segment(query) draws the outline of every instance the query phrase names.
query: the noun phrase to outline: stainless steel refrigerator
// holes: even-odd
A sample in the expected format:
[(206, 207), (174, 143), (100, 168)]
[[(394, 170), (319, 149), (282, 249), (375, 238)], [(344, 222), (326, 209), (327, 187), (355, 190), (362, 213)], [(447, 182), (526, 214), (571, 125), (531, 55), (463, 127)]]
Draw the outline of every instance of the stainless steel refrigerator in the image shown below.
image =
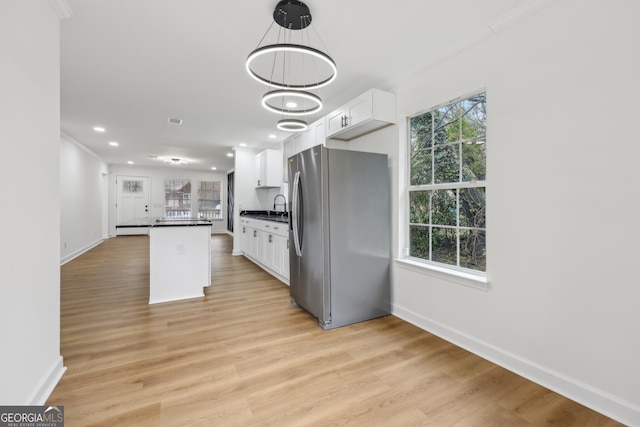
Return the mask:
[(289, 185), (290, 273), (290, 291), (292, 303), (301, 307), (317, 319), (320, 327), (330, 329), (390, 314), (390, 188), (387, 155), (334, 149), (316, 146), (288, 158)]

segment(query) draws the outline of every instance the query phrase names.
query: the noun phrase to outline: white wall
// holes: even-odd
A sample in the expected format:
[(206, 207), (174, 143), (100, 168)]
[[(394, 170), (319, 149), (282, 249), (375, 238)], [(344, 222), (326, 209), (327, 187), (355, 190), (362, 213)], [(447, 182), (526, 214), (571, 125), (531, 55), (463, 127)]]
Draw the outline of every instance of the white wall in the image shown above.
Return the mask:
[(83, 253), (102, 242), (103, 216), (105, 217), (103, 195), (103, 174), (108, 174), (108, 165), (96, 155), (66, 135), (62, 135), (60, 149), (60, 184), (61, 188), (60, 215), (60, 246), (61, 264)]
[[(226, 233), (227, 199), (227, 172), (201, 172), (182, 169), (178, 166), (174, 167), (140, 167), (133, 165), (110, 165), (110, 204), (109, 208), (110, 226), (110, 234), (115, 236), (115, 223), (116, 213), (115, 209), (116, 187), (115, 180), (117, 176), (142, 176), (150, 178), (151, 195), (150, 212), (151, 217), (165, 217), (165, 190), (164, 185), (165, 179), (191, 179), (192, 193), (196, 195), (199, 181), (221, 181), (222, 203), (221, 203), (223, 219), (212, 221), (212, 233)], [(193, 196), (192, 208), (193, 216), (197, 215), (197, 198)]]
[[(239, 215), (242, 210), (274, 210), (274, 199), (277, 194), (283, 194), (287, 199), (286, 189), (285, 185), (279, 188), (268, 188), (256, 189), (257, 181), (257, 177), (255, 157), (260, 151), (246, 148), (237, 148), (235, 154), (234, 181), (235, 189), (234, 230), (239, 230)], [(242, 255), (240, 239), (240, 233), (235, 233), (233, 255)], [(278, 199), (278, 203), (282, 203), (282, 199)]]
[[(485, 87), (487, 92), (488, 167), (487, 172), (487, 272), (491, 288), (486, 292), (449, 282), (394, 264), (394, 313), (590, 407), (630, 425), (640, 425), (640, 309), (640, 289), (636, 267), (640, 232), (634, 216), (640, 208), (637, 169), (640, 147), (636, 137), (640, 95), (640, 28), (637, 24), (640, 3), (630, 0), (609, 2), (561, 0), (509, 28), (504, 27), (475, 46), (407, 81), (392, 83), (389, 89), (397, 94), (399, 116), (395, 134), (372, 134), (350, 143), (350, 148), (389, 152), (399, 185), (404, 185), (406, 117)], [(399, 213), (400, 226), (394, 231), (396, 257), (404, 246), (405, 193), (401, 190), (394, 198), (394, 210)], [(381, 137), (388, 138), (386, 149), (378, 144)]]
[[(239, 214), (241, 210), (246, 210), (261, 209), (261, 202), (258, 198), (258, 194), (255, 189), (256, 184), (255, 169), (255, 156), (259, 152), (251, 149), (236, 149), (234, 161), (235, 163), (234, 172), (234, 218), (234, 230), (239, 230)], [(240, 240), (240, 233), (234, 233), (233, 255), (242, 255)]]
[(0, 349), (0, 405), (43, 404), (64, 371), (60, 350), (59, 211), (60, 196), (59, 179), (60, 118), (59, 63), (60, 46), (58, 17), (48, 2), (10, 0), (0, 2), (0, 133), (0, 141), (5, 162), (0, 170), (0, 178), (5, 196), (0, 211), (0, 249), (3, 259), (0, 265), (0, 323), (2, 330)]

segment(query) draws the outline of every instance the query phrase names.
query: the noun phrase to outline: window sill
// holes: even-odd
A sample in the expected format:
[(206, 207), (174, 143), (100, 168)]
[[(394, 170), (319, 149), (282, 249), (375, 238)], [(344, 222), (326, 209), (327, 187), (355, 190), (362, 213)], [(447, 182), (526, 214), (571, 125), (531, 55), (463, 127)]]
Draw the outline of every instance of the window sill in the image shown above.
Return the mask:
[(461, 285), (484, 291), (489, 291), (490, 287), (490, 283), (486, 277), (476, 275), (459, 271), (448, 269), (434, 265), (408, 259), (395, 259), (396, 264), (401, 268), (440, 279)]

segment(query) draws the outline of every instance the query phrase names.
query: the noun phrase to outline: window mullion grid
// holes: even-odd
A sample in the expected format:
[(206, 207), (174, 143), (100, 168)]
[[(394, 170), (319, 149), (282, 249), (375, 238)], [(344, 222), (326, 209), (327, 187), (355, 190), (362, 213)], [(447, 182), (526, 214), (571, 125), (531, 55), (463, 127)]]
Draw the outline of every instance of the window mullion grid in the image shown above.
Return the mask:
[[(430, 146), (431, 154), (431, 185), (435, 184), (435, 114), (432, 113), (431, 116), (431, 148)], [(433, 191), (429, 191), (429, 234), (428, 232), (429, 239), (429, 261), (433, 261), (433, 253), (432, 249), (433, 235), (433, 205), (432, 201), (433, 195)]]
[(460, 191), (459, 187), (456, 191), (456, 252), (457, 252), (456, 256), (457, 266), (460, 267)]
[(432, 210), (433, 205), (432, 201), (433, 197), (433, 191), (429, 191), (429, 223), (428, 227), (429, 243), (429, 258), (428, 258), (431, 262), (433, 259), (432, 251), (433, 231), (433, 208)]
[[(457, 266), (460, 267), (460, 199), (460, 187), (456, 191), (456, 258)], [(458, 120), (459, 133), (458, 134), (458, 162), (459, 172), (458, 181), (460, 184), (463, 180), (463, 168), (462, 125), (462, 115)]]

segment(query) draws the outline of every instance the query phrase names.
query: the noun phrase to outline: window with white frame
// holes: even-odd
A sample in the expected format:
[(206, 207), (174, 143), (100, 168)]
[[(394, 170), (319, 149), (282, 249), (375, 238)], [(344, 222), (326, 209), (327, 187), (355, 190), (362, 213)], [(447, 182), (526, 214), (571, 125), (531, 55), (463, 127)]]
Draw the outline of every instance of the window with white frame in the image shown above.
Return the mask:
[(191, 181), (188, 179), (165, 179), (165, 216), (169, 218), (191, 218)]
[(409, 177), (408, 198), (409, 202), (408, 257), (464, 271), (485, 272), (486, 268), (486, 119), (486, 93), (483, 92), (457, 100), (409, 118)]
[(198, 214), (199, 218), (210, 219), (222, 219), (221, 202), (221, 181), (200, 181), (198, 191)]

